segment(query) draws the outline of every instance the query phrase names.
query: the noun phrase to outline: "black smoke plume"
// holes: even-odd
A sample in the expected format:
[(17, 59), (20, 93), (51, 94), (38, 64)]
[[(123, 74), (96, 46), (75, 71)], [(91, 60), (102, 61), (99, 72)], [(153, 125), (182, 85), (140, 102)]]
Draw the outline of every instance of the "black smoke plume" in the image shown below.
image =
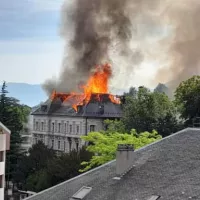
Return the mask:
[[(75, 0), (71, 5), (67, 5), (68, 1), (63, 5), (62, 12), (61, 35), (66, 40), (66, 44), (61, 73), (57, 80), (49, 80), (45, 82), (44, 87), (46, 91), (50, 92), (54, 89), (64, 92), (77, 91), (80, 82), (85, 82), (96, 65), (109, 62), (113, 65), (113, 78), (115, 80), (115, 86), (123, 85), (127, 87), (131, 85), (133, 75), (143, 61), (148, 63), (148, 59), (155, 60), (160, 60), (162, 68), (158, 70), (155, 77), (148, 77), (155, 82), (168, 82), (168, 86), (173, 90), (179, 83), (195, 74), (199, 74), (199, 69), (200, 53), (199, 49), (200, 43), (200, 0), (124, 0)], [(161, 39), (158, 33), (167, 28), (168, 32)], [(154, 43), (149, 43), (146, 39), (150, 37), (154, 39)], [(116, 63), (114, 57), (109, 52), (113, 50), (116, 54)], [(123, 65), (118, 65), (119, 61), (123, 61)]]

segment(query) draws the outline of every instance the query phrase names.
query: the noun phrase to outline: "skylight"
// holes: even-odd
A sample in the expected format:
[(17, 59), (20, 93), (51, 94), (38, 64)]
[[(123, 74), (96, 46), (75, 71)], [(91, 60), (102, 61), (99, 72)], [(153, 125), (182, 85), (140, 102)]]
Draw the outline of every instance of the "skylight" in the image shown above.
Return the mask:
[(89, 187), (84, 186), (74, 194), (70, 200), (81, 200), (85, 198), (87, 194), (88, 195), (89, 194), (92, 189), (93, 188)]
[(160, 197), (161, 196), (155, 195), (151, 196), (148, 200), (158, 200)]

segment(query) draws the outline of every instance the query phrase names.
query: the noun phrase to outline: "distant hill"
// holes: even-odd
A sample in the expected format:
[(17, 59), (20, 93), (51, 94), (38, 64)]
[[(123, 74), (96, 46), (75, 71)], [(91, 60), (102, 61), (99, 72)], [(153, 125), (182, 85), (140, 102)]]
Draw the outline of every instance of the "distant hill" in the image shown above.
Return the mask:
[(36, 84), (18, 83), (14, 83), (10, 82), (5, 84), (7, 84), (7, 91), (9, 92), (8, 96), (10, 96), (15, 97), (15, 98), (20, 100), (20, 103), (25, 104), (31, 107), (38, 105), (41, 102), (46, 100), (47, 98), (47, 96), (45, 92), (42, 88), (40, 84)]

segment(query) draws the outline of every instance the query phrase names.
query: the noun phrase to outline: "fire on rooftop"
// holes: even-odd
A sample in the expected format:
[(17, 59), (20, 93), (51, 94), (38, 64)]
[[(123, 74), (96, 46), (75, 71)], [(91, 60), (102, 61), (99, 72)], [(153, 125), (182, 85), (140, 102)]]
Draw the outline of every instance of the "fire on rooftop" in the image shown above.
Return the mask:
[(91, 75), (85, 85), (80, 85), (79, 88), (84, 92), (80, 93), (73, 92), (69, 93), (58, 93), (55, 91), (52, 92), (51, 98), (53, 101), (57, 99), (59, 99), (64, 103), (71, 105), (76, 112), (78, 111), (78, 107), (81, 106), (86, 105), (90, 102), (94, 101), (98, 102), (102, 102), (109, 101), (115, 104), (120, 104), (120, 99), (116, 96), (109, 93), (108, 88), (108, 83), (109, 79), (112, 75), (112, 73), (111, 66), (108, 64), (104, 64), (106, 65), (102, 65), (96, 66), (95, 70)]

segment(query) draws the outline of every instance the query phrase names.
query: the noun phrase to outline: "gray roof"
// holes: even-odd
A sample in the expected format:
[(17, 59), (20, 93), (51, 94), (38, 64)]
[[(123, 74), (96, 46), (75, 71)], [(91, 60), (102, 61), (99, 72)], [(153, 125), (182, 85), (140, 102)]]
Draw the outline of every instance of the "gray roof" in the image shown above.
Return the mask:
[(160, 195), (162, 200), (175, 200), (200, 199), (200, 129), (196, 129), (188, 128), (173, 135), (138, 150), (134, 154), (134, 159), (133, 168), (119, 180), (114, 180), (115, 175), (116, 161), (112, 161), (102, 166), (67, 181), (28, 198), (30, 200), (68, 200), (83, 186), (92, 187), (92, 190), (85, 199), (86, 200), (147, 200), (153, 195)]
[[(121, 118), (123, 113), (122, 112), (122, 105), (113, 103), (111, 101), (107, 101), (102, 103), (98, 102), (90, 102), (82, 107), (78, 107), (80, 108), (77, 113), (72, 107), (72, 106), (58, 99), (53, 101), (49, 100), (47, 101), (38, 108), (33, 113), (32, 111), (32, 115), (44, 115), (63, 116), (67, 116), (86, 117), (90, 117), (95, 118), (93, 117), (104, 118)], [(46, 109), (43, 109), (42, 106), (46, 106)]]

